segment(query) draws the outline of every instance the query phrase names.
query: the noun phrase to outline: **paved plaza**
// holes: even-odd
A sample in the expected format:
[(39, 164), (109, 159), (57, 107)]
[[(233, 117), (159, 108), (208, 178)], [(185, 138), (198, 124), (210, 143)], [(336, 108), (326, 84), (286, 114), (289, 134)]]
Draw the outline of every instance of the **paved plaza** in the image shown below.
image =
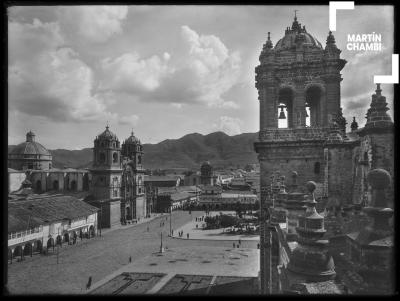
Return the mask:
[[(179, 228), (174, 230), (173, 236), (174, 238), (187, 239), (187, 235), (189, 232), (189, 239), (200, 240), (212, 240), (243, 241), (255, 241), (259, 242), (259, 235), (241, 234), (232, 234), (224, 232), (224, 229), (217, 229), (203, 230), (203, 228), (206, 224), (204, 220), (206, 216), (204, 212), (201, 212), (202, 221), (196, 221), (197, 216), (192, 218), (188, 223)], [(210, 214), (210, 216), (218, 215), (221, 213), (213, 210)], [(223, 211), (223, 214), (237, 214), (233, 211)], [(183, 231), (183, 235), (179, 236), (179, 231)]]
[[(92, 285), (103, 279), (129, 264), (130, 256), (133, 264), (139, 264), (145, 258), (159, 251), (161, 234), (163, 232), (163, 245), (166, 249), (172, 251), (178, 248), (219, 247), (232, 248), (232, 241), (177, 239), (168, 237), (170, 223), (168, 214), (147, 222), (121, 229), (103, 231), (102, 236), (81, 242), (77, 245), (64, 245), (59, 249), (58, 262), (56, 252), (45, 255), (28, 256), (24, 262), (14, 262), (8, 265), (8, 279), (7, 288), (11, 294), (87, 294), (86, 287), (89, 277), (92, 277)], [(178, 229), (191, 221), (196, 217), (203, 215), (205, 211), (194, 211), (190, 214), (186, 211), (174, 211), (172, 215), (172, 229)], [(257, 249), (257, 241), (243, 241), (240, 248)]]
[(138, 273), (141, 275), (146, 274), (157, 275), (161, 274), (161, 281), (155, 285), (146, 293), (162, 293), (163, 286), (167, 284), (169, 280), (173, 279), (177, 275), (210, 276), (210, 280), (215, 276), (256, 278), (258, 276), (259, 264), (259, 250), (252, 248), (233, 248), (209, 246), (199, 246), (195, 247), (177, 247), (172, 249), (168, 249), (163, 253), (156, 252), (129, 264), (116, 271), (100, 281), (94, 284), (90, 292), (97, 293), (111, 293), (115, 285), (112, 283), (124, 274)]

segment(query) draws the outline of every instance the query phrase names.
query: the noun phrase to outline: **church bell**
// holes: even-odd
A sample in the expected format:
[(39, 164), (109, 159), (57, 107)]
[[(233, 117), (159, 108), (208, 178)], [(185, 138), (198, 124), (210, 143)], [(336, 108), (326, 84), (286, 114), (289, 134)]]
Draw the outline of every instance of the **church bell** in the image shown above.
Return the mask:
[(284, 114), (283, 108), (286, 107), (282, 105), (278, 107), (282, 108), (281, 109), (279, 116), (279, 119), (286, 119), (285, 112)]

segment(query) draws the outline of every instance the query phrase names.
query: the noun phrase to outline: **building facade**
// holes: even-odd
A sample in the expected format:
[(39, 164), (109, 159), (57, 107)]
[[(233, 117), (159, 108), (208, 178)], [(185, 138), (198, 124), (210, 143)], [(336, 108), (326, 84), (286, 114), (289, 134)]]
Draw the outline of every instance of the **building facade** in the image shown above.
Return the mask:
[(121, 223), (121, 191), (122, 173), (121, 150), (120, 142), (115, 134), (109, 130), (109, 126), (107, 124), (106, 130), (97, 136), (94, 141), (93, 156), (93, 164), (90, 170), (92, 176), (92, 180), (90, 184), (90, 190), (92, 197), (89, 203), (100, 209), (99, 214), (99, 228), (108, 228)]
[[(302, 26), (295, 17), (291, 27), (287, 27), (283, 38), (278, 41), (274, 47), (269, 33), (260, 55), (260, 65), (256, 67), (256, 85), (260, 107), (260, 127), (259, 138), (254, 144), (260, 164), (261, 217), (260, 252), (260, 267), (261, 288), (263, 293), (271, 292), (271, 282), (273, 278), (271, 274), (272, 255), (271, 228), (268, 224), (270, 217), (269, 208), (273, 207), (274, 197), (280, 191), (272, 187), (275, 173), (279, 172), (281, 176), (288, 178), (297, 170), (295, 187), (287, 197), (288, 228), (296, 234), (301, 213), (306, 181), (313, 181), (319, 192), (319, 201), (324, 200), (327, 208), (360, 205), (367, 206), (371, 201), (371, 187), (367, 181), (367, 173), (374, 168), (385, 168), (393, 178), (394, 157), (393, 146), (393, 123), (387, 112), (387, 103), (378, 84), (367, 114), (367, 121), (364, 128), (359, 129), (354, 117), (351, 127), (351, 132), (346, 132), (347, 122), (343, 116), (341, 105), (340, 86), (342, 79), (340, 72), (347, 62), (340, 57), (341, 50), (337, 48), (334, 36), (329, 32), (325, 47)], [(393, 200), (393, 186), (386, 191), (389, 202)]]
[(139, 139), (135, 137), (133, 131), (130, 136), (125, 140), (122, 145), (121, 155), (123, 160), (122, 187), (121, 216), (123, 220), (123, 223), (134, 221), (150, 215), (153, 209), (150, 203), (148, 207), (147, 204), (145, 195), (144, 176), (144, 170), (142, 164), (143, 148)]

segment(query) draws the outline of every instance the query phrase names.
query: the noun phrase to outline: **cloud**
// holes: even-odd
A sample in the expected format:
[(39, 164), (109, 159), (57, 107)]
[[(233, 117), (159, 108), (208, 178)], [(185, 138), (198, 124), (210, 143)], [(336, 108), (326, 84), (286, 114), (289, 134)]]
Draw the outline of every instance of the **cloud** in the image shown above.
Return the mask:
[(124, 125), (128, 125), (133, 127), (137, 125), (139, 120), (139, 117), (136, 115), (133, 114), (129, 116), (121, 116), (118, 120), (119, 124)]
[(102, 91), (109, 90), (136, 95), (143, 101), (167, 102), (184, 104), (189, 103), (196, 103), (205, 104), (212, 107), (238, 107), (234, 102), (225, 100), (222, 95), (227, 91), (237, 82), (240, 71), (240, 56), (238, 52), (230, 52), (218, 37), (211, 35), (200, 35), (187, 26), (182, 26), (176, 51), (172, 54), (165, 52), (161, 57), (154, 55), (148, 58), (141, 58), (137, 52), (126, 53), (116, 58), (106, 58), (101, 62), (102, 72), (101, 87)]
[(224, 132), (229, 135), (236, 135), (241, 133), (241, 127), (244, 123), (238, 118), (231, 117), (227, 116), (221, 116), (219, 122), (219, 124), (218, 129)]
[(108, 6), (68, 6), (60, 7), (58, 11), (60, 23), (69, 38), (79, 38), (86, 42), (103, 43), (110, 39), (113, 36), (122, 33), (122, 22), (126, 19), (128, 12), (128, 6), (116, 6), (110, 5)]
[(79, 55), (72, 49), (66, 46), (60, 32), (59, 26), (55, 23), (43, 23), (36, 18), (32, 24), (27, 23), (21, 24), (10, 21), (9, 30), (10, 47), (14, 50), (10, 53), (9, 78), (9, 109), (16, 110), (35, 116), (44, 116), (54, 121), (93, 121), (99, 118), (116, 119), (117, 115), (106, 111), (104, 95), (92, 94), (93, 82), (93, 72), (84, 62), (80, 60)]
[(103, 77), (99, 89), (105, 91), (110, 90), (129, 93), (142, 92), (150, 92), (160, 87), (161, 83), (161, 79), (167, 75), (169, 71), (167, 66), (167, 62), (169, 58), (169, 53), (164, 53), (164, 59), (161, 59), (157, 56), (153, 56), (147, 59), (141, 59), (137, 53), (133, 52), (134, 53), (127, 53), (114, 59), (107, 58), (102, 60), (101, 65), (103, 73)]

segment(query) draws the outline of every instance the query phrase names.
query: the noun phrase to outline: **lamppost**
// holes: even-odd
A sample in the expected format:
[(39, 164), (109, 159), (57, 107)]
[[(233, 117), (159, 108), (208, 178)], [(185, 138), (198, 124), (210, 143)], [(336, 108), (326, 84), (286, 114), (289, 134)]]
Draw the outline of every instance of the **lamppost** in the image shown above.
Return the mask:
[(101, 234), (102, 226), (102, 202), (100, 199), (100, 213), (99, 226), (100, 238), (102, 235), (101, 236), (102, 232)]
[(59, 231), (59, 227), (58, 229), (58, 234), (56, 239), (57, 249), (57, 265), (59, 262), (59, 245), (58, 241)]
[(162, 231), (161, 234), (161, 240), (160, 249), (160, 253), (163, 253), (164, 251), (163, 245), (162, 242)]
[(172, 238), (172, 206), (170, 206), (170, 235)]

